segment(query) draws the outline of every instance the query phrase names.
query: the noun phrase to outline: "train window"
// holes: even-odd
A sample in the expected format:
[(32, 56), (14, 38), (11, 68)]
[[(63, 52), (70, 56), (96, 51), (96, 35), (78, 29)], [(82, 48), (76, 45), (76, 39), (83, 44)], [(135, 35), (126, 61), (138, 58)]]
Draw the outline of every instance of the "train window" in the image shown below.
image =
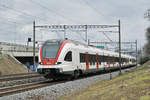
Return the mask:
[(110, 64), (111, 60), (111, 57), (109, 56), (107, 56), (107, 64)]
[(99, 57), (100, 56), (96, 55), (96, 65), (98, 61), (99, 64)]
[(123, 58), (122, 57), (123, 63), (127, 61), (125, 60), (127, 59)]
[(113, 57), (113, 60), (112, 64), (115, 64), (115, 57)]
[(59, 48), (61, 44), (55, 43), (53, 43), (49, 42), (51, 43), (47, 42), (49, 43), (44, 44), (42, 48), (42, 57), (46, 59), (51, 58), (56, 58), (57, 54), (59, 50)]
[(91, 55), (90, 53), (89, 58), (90, 65), (95, 65), (96, 59), (96, 55)]
[(121, 62), (123, 65), (124, 60), (125, 59), (121, 58)]
[(102, 61), (103, 63), (103, 56), (99, 56), (98, 59), (99, 64), (101, 64)]
[(126, 59), (124, 57), (124, 62), (126, 62)]
[(121, 65), (123, 63), (123, 59), (121, 57)]
[(91, 55), (90, 53), (89, 57), (89, 61), (90, 65), (95, 65), (96, 63), (96, 55)]
[(72, 51), (69, 51), (66, 55), (64, 59), (66, 61), (72, 61)]
[(109, 60), (110, 62), (110, 57), (108, 55), (106, 59), (107, 65)]
[(126, 62), (126, 59), (124, 57), (124, 62)]
[(126, 58), (123, 58), (123, 61), (126, 62)]
[(92, 55), (89, 55), (89, 60), (91, 66), (92, 64)]
[(92, 55), (92, 60), (94, 66), (96, 62), (96, 55)]
[(115, 58), (111, 57), (110, 58), (110, 64), (113, 64), (113, 59)]
[(110, 64), (111, 61), (111, 57), (109, 55), (107, 58), (107, 64)]
[(115, 62), (119, 62), (119, 58), (117, 57), (115, 57)]
[(129, 62), (129, 59), (127, 59), (127, 62)]
[(108, 56), (105, 56), (105, 62), (109, 63), (108, 62)]
[(80, 54), (80, 63), (86, 62), (85, 61), (85, 54), (81, 53)]
[(107, 56), (103, 56), (103, 57), (104, 60), (102, 61), (107, 62)]
[(101, 58), (102, 62), (104, 62), (104, 55), (102, 55)]
[(129, 59), (127, 59), (127, 62), (129, 62)]

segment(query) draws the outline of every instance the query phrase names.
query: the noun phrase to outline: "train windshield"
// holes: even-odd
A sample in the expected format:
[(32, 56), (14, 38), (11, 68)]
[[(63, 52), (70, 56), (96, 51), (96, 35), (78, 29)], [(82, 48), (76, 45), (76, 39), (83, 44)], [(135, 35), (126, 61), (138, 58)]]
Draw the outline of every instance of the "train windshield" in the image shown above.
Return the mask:
[(48, 42), (44, 44), (42, 50), (42, 57), (46, 59), (52, 58), (56, 58), (58, 52), (61, 44), (59, 43), (61, 42)]

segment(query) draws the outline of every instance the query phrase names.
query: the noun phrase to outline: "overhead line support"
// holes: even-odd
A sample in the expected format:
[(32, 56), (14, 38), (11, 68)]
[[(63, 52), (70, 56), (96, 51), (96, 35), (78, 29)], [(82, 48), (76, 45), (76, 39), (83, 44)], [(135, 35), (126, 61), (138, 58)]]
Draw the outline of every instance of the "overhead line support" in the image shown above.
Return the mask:
[(35, 20), (33, 23), (33, 64), (35, 70)]
[(118, 26), (119, 36), (119, 67), (120, 71), (119, 69), (120, 73), (121, 74), (122, 74), (121, 69), (121, 30), (120, 21), (119, 19), (118, 24), (119, 28)]

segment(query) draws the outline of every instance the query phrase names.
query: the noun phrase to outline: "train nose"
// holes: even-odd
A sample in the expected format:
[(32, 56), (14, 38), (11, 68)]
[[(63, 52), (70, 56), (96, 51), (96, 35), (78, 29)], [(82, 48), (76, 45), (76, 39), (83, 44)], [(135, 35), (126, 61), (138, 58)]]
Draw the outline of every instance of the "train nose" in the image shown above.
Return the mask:
[(42, 61), (44, 65), (55, 65), (55, 63), (56, 59), (46, 59)]

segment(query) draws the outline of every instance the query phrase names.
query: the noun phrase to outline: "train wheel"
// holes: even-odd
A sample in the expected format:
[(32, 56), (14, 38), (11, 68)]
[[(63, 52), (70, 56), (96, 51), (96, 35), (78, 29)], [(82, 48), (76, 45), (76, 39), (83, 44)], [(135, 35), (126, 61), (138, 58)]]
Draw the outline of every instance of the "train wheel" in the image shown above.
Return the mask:
[(53, 81), (56, 81), (58, 79), (56, 78), (52, 78)]
[(77, 79), (80, 74), (78, 70), (75, 70), (74, 73), (74, 79)]

